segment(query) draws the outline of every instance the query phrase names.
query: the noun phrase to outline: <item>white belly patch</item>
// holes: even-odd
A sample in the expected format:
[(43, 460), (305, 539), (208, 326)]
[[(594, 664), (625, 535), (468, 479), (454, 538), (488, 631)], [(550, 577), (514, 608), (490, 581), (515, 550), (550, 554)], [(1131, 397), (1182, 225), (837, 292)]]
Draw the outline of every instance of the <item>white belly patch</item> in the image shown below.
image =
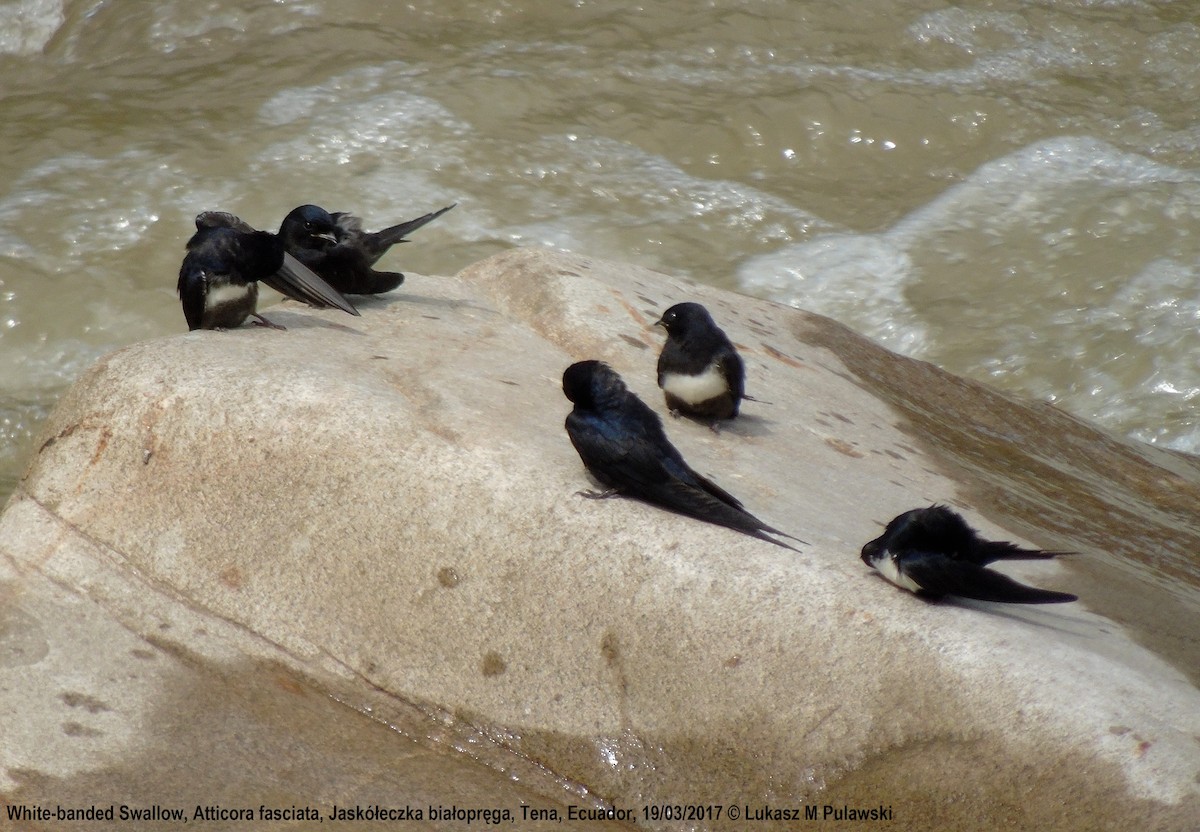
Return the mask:
[(880, 559), (874, 563), (880, 574), (895, 585), (916, 593), (922, 589), (910, 578), (900, 573), (891, 553), (886, 551)]
[(250, 285), (225, 285), (218, 287), (210, 288), (205, 298), (206, 307), (211, 308), (243, 300), (249, 295)]
[(703, 373), (694, 376), (664, 372), (662, 390), (690, 404), (701, 403), (728, 393), (729, 389), (725, 378), (714, 361)]

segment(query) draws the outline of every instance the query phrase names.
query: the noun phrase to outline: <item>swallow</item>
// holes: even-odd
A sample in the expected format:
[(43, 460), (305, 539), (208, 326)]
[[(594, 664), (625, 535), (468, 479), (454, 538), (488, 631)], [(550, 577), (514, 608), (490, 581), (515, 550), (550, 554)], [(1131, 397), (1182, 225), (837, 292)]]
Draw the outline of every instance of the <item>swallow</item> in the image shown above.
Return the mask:
[(1071, 553), (1022, 548), (1010, 542), (985, 540), (958, 514), (947, 507), (936, 505), (908, 511), (892, 519), (881, 536), (862, 546), (861, 559), (890, 582), (918, 594), (932, 598), (950, 595), (984, 601), (1032, 604), (1064, 603), (1078, 600), (1076, 595), (1030, 587), (985, 567), (996, 560), (1027, 559), (1047, 559)]
[(404, 282), (404, 274), (396, 272), (376, 272), (372, 267), (393, 245), (406, 242), (405, 236), (419, 229), (453, 208), (456, 203), (439, 210), (377, 232), (363, 232), (360, 218), (344, 212), (330, 213), (317, 205), (302, 205), (291, 211), (284, 219), (279, 234), (288, 252), (318, 274), (339, 291), (350, 294), (376, 294), (392, 291)]
[(181, 266), (177, 287), (189, 330), (236, 328), (252, 315), (262, 325), (283, 329), (257, 314), (258, 281), (264, 282), (286, 295), (314, 306), (339, 308), (353, 315), (359, 314), (355, 308), (316, 274), (285, 252), (282, 241), (274, 234), (256, 230), (234, 215), (222, 212), (203, 212), (195, 218), (197, 231), (186, 244), (187, 253)]
[(743, 362), (729, 338), (716, 324), (707, 309), (698, 303), (688, 302), (675, 305), (666, 310), (655, 325), (664, 327), (668, 335), (657, 364), (658, 384), (663, 391), (668, 408), (675, 414), (703, 420), (722, 420), (737, 417), (744, 395), (745, 374)]
[(749, 513), (735, 497), (690, 468), (665, 435), (660, 418), (627, 387), (619, 375), (603, 362), (591, 360), (573, 364), (565, 370), (562, 383), (565, 395), (575, 406), (566, 419), (566, 431), (585, 466), (608, 491), (579, 493), (594, 498), (623, 494), (683, 515), (720, 525), (795, 551), (794, 547), (768, 536), (775, 535), (801, 541), (766, 524)]

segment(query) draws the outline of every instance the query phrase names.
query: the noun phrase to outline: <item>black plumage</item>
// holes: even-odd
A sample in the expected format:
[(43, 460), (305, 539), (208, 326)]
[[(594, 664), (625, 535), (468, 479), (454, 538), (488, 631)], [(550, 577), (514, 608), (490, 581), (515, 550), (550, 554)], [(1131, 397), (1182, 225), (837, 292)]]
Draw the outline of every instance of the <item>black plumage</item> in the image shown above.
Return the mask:
[(699, 303), (688, 302), (675, 305), (666, 310), (656, 324), (665, 327), (667, 338), (657, 364), (658, 384), (663, 390), (667, 406), (674, 412), (698, 419), (711, 420), (730, 419), (736, 417), (745, 394), (745, 374), (743, 362), (729, 338), (716, 324), (707, 309)]
[(600, 361), (582, 361), (568, 367), (563, 376), (563, 392), (575, 406), (565, 421), (567, 433), (587, 469), (610, 491), (595, 496), (622, 494), (704, 521), (721, 525), (787, 548), (794, 548), (767, 535), (771, 534), (797, 539), (765, 524), (745, 510), (741, 502), (707, 478), (692, 470), (666, 436), (660, 418), (627, 388), (618, 374)]
[(354, 307), (317, 275), (285, 252), (282, 242), (275, 234), (256, 230), (236, 216), (225, 212), (203, 212), (195, 218), (197, 232), (187, 242), (187, 252), (181, 266), (177, 287), (189, 329), (225, 329), (239, 326), (252, 315), (265, 325), (275, 326), (256, 313), (259, 281), (264, 282), (286, 295), (314, 306), (339, 308), (353, 315), (359, 315)]
[(374, 271), (372, 266), (394, 245), (408, 241), (404, 238), (453, 208), (453, 204), (439, 210), (377, 232), (364, 232), (359, 217), (343, 212), (331, 213), (316, 205), (302, 205), (291, 211), (283, 221), (279, 233), (288, 252), (318, 274), (339, 291), (351, 294), (376, 294), (391, 291), (404, 283), (403, 273)]
[(1030, 587), (986, 567), (995, 561), (1014, 559), (1046, 559), (1069, 553), (1022, 548), (1010, 542), (985, 540), (958, 514), (944, 505), (905, 511), (890, 522), (881, 536), (863, 545), (861, 559), (894, 584), (927, 597), (951, 595), (985, 601), (1033, 604), (1060, 603), (1078, 600), (1075, 595)]

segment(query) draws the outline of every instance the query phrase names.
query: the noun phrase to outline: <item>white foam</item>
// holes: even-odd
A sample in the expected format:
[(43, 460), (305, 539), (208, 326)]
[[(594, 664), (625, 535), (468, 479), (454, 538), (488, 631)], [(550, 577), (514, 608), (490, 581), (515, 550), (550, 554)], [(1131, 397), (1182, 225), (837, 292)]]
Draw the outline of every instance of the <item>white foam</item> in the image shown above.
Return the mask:
[(1158, 163), (1090, 137), (1063, 137), (1031, 145), (988, 163), (878, 234), (829, 233), (744, 262), (738, 276), (750, 291), (838, 318), (892, 348), (1027, 395), (1045, 398), (1121, 432), (1178, 447), (1198, 448), (1183, 437), (1195, 435), (1192, 408), (1183, 405), (1195, 395), (1194, 342), (1200, 326), (1200, 240), (1181, 231), (1200, 221), (1200, 174)]
[(65, 21), (63, 0), (18, 0), (14, 2), (0, 3), (0, 54), (27, 55), (39, 53), (44, 49)]

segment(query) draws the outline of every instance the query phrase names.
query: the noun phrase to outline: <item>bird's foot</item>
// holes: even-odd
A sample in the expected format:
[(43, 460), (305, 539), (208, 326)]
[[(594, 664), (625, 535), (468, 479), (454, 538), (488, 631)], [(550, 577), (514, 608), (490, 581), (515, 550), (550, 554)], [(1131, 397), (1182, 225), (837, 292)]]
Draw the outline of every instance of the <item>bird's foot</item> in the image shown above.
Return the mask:
[(607, 489), (603, 491), (583, 490), (577, 491), (575, 495), (590, 499), (605, 499), (616, 496), (620, 493), (618, 489)]
[(252, 313), (252, 316), (258, 320), (251, 322), (255, 325), (282, 331), (286, 331), (286, 327), (272, 322), (257, 313)]
[(721, 425), (719, 420), (713, 420), (709, 425), (710, 430), (715, 434), (721, 434)]
[(675, 408), (669, 410), (669, 414), (672, 418), (676, 419), (681, 418), (682, 414), (680, 410)]

